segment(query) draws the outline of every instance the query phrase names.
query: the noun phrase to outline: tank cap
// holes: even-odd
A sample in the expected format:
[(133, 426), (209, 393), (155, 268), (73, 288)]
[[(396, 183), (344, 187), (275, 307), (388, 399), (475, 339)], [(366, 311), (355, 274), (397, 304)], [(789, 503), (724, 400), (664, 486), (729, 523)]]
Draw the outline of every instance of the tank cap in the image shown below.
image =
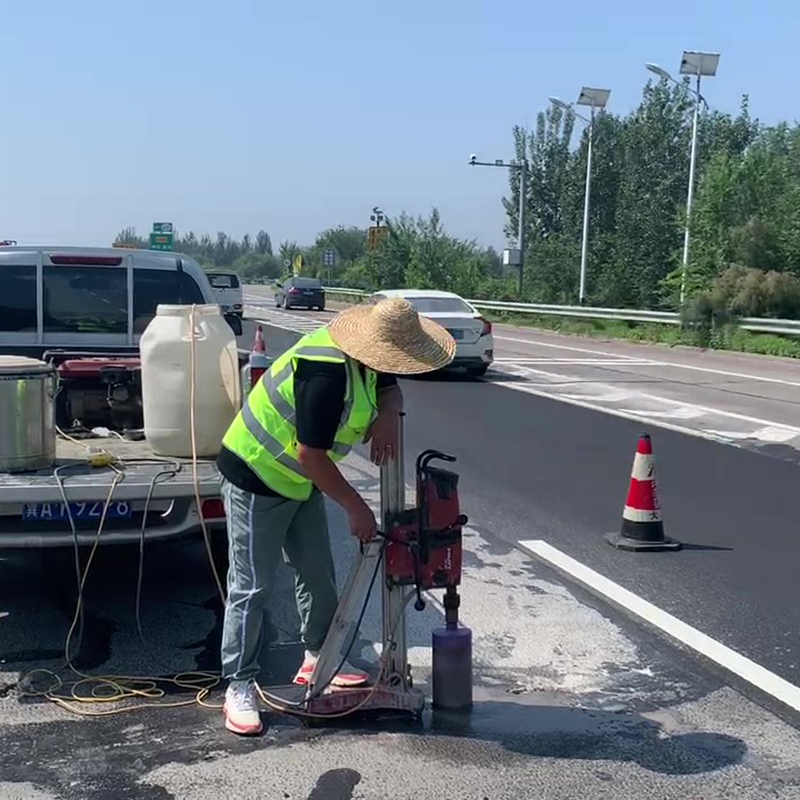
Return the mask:
[[(158, 304), (156, 312), (158, 316), (184, 317), (189, 318), (192, 312), (192, 305), (162, 304)], [(221, 312), (219, 306), (215, 304), (203, 304), (194, 306), (196, 316), (219, 316)]]

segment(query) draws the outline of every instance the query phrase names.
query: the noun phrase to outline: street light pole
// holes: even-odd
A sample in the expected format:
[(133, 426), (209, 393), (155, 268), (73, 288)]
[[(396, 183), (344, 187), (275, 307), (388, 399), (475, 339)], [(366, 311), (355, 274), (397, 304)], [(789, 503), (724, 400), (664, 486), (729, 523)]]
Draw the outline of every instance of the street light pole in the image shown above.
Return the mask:
[[(695, 95), (690, 152), (689, 182), (687, 194), (687, 201), (681, 273), (680, 296), (680, 304), (684, 303), (686, 294), (690, 253), (690, 239), (691, 217), (694, 195), (699, 117), (701, 102), (706, 102), (700, 91), (701, 77), (712, 77), (716, 75), (720, 55), (716, 53), (693, 51), (683, 51), (680, 69), (680, 74), (694, 76), (696, 80), (696, 88), (688, 90)], [(654, 63), (648, 61), (646, 68), (663, 79), (680, 86), (678, 81), (666, 70)]]
[(523, 288), (525, 250), (525, 229), (524, 225), (527, 185), (527, 168), (526, 161), (523, 160), (519, 173), (519, 197), (518, 220), (518, 235), (517, 235), (519, 251), (518, 295), (522, 298)]
[(593, 130), (595, 111), (594, 105), (592, 105), (590, 122), (588, 128), (587, 163), (586, 171), (582, 242), (579, 288), (579, 304), (583, 304), (585, 300), (586, 278), (588, 255), (588, 239), (590, 212), (593, 140)]
[(584, 304), (586, 295), (586, 282), (588, 259), (588, 240), (590, 219), (593, 140), (593, 133), (596, 109), (604, 109), (610, 95), (610, 90), (583, 87), (577, 101), (578, 105), (590, 106), (591, 114), (589, 119), (575, 112), (572, 105), (554, 97), (550, 98), (551, 103), (565, 111), (568, 111), (587, 125), (588, 138), (587, 149), (587, 163), (585, 183), (585, 190), (579, 285), (579, 303)]
[(687, 197), (686, 220), (685, 224), (680, 293), (680, 302), (682, 306), (685, 300), (690, 250), (690, 235), (691, 217), (694, 195), (699, 112), (701, 100), (700, 88), (701, 76), (699, 72), (696, 77), (696, 94), (692, 130), (690, 156), (689, 183)]

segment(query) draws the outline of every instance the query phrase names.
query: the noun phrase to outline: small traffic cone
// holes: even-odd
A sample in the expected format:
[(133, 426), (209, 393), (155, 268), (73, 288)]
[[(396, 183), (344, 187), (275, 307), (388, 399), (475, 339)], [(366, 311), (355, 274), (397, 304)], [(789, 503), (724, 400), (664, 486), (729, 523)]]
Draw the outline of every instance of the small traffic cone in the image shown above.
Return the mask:
[(261, 353), (266, 354), (266, 350), (263, 333), (263, 329), (261, 325), (258, 325), (256, 329), (256, 333), (252, 352), (257, 353)]
[(270, 363), (266, 350), (263, 334), (262, 326), (257, 326), (252, 352), (249, 355), (248, 363), (241, 369), (241, 383), (244, 393), (247, 395), (258, 382), (264, 373), (269, 369)]
[(626, 504), (623, 511), (623, 519), (620, 533), (607, 534), (605, 538), (616, 549), (631, 551), (650, 551), (677, 550), (682, 547), (681, 543), (665, 537), (660, 512), (657, 494), (652, 443), (649, 434), (641, 434), (632, 468), (630, 487)]

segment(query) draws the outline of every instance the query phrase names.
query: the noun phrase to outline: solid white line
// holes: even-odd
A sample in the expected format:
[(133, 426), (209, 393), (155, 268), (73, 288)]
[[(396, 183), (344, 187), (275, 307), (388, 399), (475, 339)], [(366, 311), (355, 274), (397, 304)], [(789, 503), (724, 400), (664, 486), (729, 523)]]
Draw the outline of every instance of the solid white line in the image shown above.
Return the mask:
[[(735, 372), (706, 367), (664, 361), (656, 359), (649, 360), (648, 365), (674, 368), (705, 372), (711, 374), (748, 380), (766, 382), (795, 387), (800, 387), (800, 382), (792, 381), (776, 378)], [(506, 337), (495, 334), (494, 339), (499, 340), (516, 342), (536, 346), (546, 347), (577, 352), (594, 354), (623, 359), (635, 360), (635, 357), (597, 350), (588, 349), (512, 337)]]
[(661, 609), (541, 540), (530, 540), (517, 543), (526, 551), (560, 573), (577, 582), (589, 590), (660, 630), (665, 634), (763, 692), (773, 697), (796, 711), (800, 711), (800, 688)]

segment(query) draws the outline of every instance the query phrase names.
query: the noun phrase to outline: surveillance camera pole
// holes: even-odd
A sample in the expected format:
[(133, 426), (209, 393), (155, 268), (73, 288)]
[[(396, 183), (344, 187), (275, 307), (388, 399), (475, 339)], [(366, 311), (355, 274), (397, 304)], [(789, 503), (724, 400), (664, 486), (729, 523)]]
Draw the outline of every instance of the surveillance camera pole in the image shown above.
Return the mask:
[(520, 254), (519, 257), (518, 295), (522, 298), (523, 288), (524, 267), (525, 249), (525, 228), (524, 224), (526, 200), (527, 182), (527, 165), (523, 159), (519, 172), (519, 197), (518, 220), (518, 232), (517, 237)]
[(474, 154), (468, 161), (470, 166), (500, 167), (519, 172), (519, 195), (518, 218), (518, 229), (517, 236), (519, 251), (518, 295), (522, 296), (524, 271), (525, 231), (525, 211), (527, 187), (527, 163), (524, 157), (521, 163), (511, 162), (507, 163), (500, 159), (493, 162), (480, 162)]

